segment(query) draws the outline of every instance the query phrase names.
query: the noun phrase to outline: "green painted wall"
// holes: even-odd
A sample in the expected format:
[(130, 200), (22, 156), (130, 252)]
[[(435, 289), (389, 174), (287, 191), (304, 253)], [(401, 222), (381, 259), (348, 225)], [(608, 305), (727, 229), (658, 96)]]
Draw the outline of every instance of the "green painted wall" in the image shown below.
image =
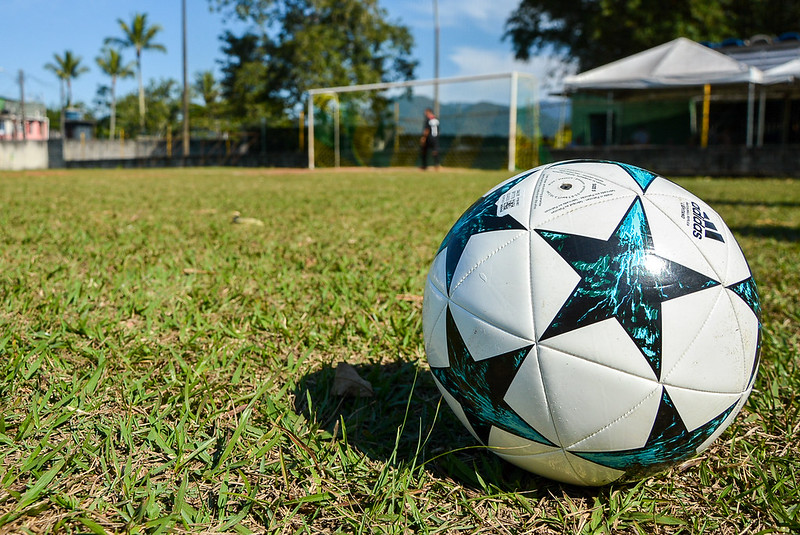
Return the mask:
[(572, 97), (572, 121), (573, 143), (577, 145), (605, 145), (606, 123), (607, 113), (610, 107), (613, 113), (613, 144), (620, 145), (643, 144), (689, 144), (692, 140), (690, 121), (690, 104), (689, 99), (624, 101), (614, 101), (610, 103), (606, 97), (579, 94)]

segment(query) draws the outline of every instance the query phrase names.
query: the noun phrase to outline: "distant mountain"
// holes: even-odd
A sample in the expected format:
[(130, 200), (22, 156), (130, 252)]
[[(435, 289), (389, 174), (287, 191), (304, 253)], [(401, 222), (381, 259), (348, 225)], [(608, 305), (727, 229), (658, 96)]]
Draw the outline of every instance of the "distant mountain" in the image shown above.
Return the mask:
[[(465, 135), (506, 137), (508, 133), (509, 109), (507, 105), (485, 102), (475, 103), (442, 103), (440, 107), (441, 135)], [(433, 109), (433, 100), (425, 96), (415, 96), (410, 99), (403, 99), (399, 101), (400, 126), (406, 133), (422, 131), (424, 120), (424, 110), (429, 107)], [(565, 112), (565, 123), (569, 124), (570, 112), (569, 104), (563, 104), (558, 101), (542, 101), (539, 107), (539, 119), (541, 134), (546, 137), (554, 136), (559, 127), (560, 115)], [(533, 112), (530, 108), (518, 107), (518, 126), (525, 132), (533, 132)]]

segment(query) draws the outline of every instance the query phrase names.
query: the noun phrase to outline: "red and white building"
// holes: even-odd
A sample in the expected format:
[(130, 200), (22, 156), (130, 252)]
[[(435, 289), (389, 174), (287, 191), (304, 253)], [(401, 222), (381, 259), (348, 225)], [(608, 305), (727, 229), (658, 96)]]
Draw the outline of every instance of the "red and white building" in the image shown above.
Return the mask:
[(49, 120), (46, 115), (46, 105), (36, 102), (25, 102), (23, 109), (19, 101), (0, 97), (0, 140), (49, 140)]

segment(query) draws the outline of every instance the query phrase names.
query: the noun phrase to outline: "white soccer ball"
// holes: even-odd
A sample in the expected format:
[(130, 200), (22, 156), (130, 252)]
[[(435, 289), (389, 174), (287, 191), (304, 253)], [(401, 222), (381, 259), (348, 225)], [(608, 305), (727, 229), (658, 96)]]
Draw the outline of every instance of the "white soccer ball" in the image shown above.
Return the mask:
[(737, 242), (719, 215), (700, 199), (669, 180), (645, 170), (619, 162), (577, 160), (546, 165), (515, 176), (491, 190), (464, 213), (444, 239), (430, 269), (424, 294), (423, 325), (427, 358), (437, 384), (447, 402), (470, 433), (500, 457), (534, 473), (571, 484), (594, 485), (643, 477), (690, 457), (708, 447), (733, 420), (746, 401), (755, 381), (760, 343), (760, 306), (752, 274)]

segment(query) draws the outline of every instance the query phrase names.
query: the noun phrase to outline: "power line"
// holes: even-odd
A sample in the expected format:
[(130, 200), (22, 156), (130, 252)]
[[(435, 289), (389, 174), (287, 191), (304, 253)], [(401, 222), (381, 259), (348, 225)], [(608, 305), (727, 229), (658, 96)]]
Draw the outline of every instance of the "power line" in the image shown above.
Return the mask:
[(49, 88), (56, 88), (56, 85), (51, 82), (46, 82), (33, 75), (26, 73), (26, 80), (30, 79), (36, 82), (41, 85), (45, 86)]
[(0, 93), (7, 96), (11, 94), (16, 91), (16, 80), (10, 79), (11, 77), (10, 73), (7, 73), (3, 67), (0, 67), (0, 75), (6, 75), (10, 77), (8, 78), (3, 77), (1, 80), (5, 83), (0, 83)]

